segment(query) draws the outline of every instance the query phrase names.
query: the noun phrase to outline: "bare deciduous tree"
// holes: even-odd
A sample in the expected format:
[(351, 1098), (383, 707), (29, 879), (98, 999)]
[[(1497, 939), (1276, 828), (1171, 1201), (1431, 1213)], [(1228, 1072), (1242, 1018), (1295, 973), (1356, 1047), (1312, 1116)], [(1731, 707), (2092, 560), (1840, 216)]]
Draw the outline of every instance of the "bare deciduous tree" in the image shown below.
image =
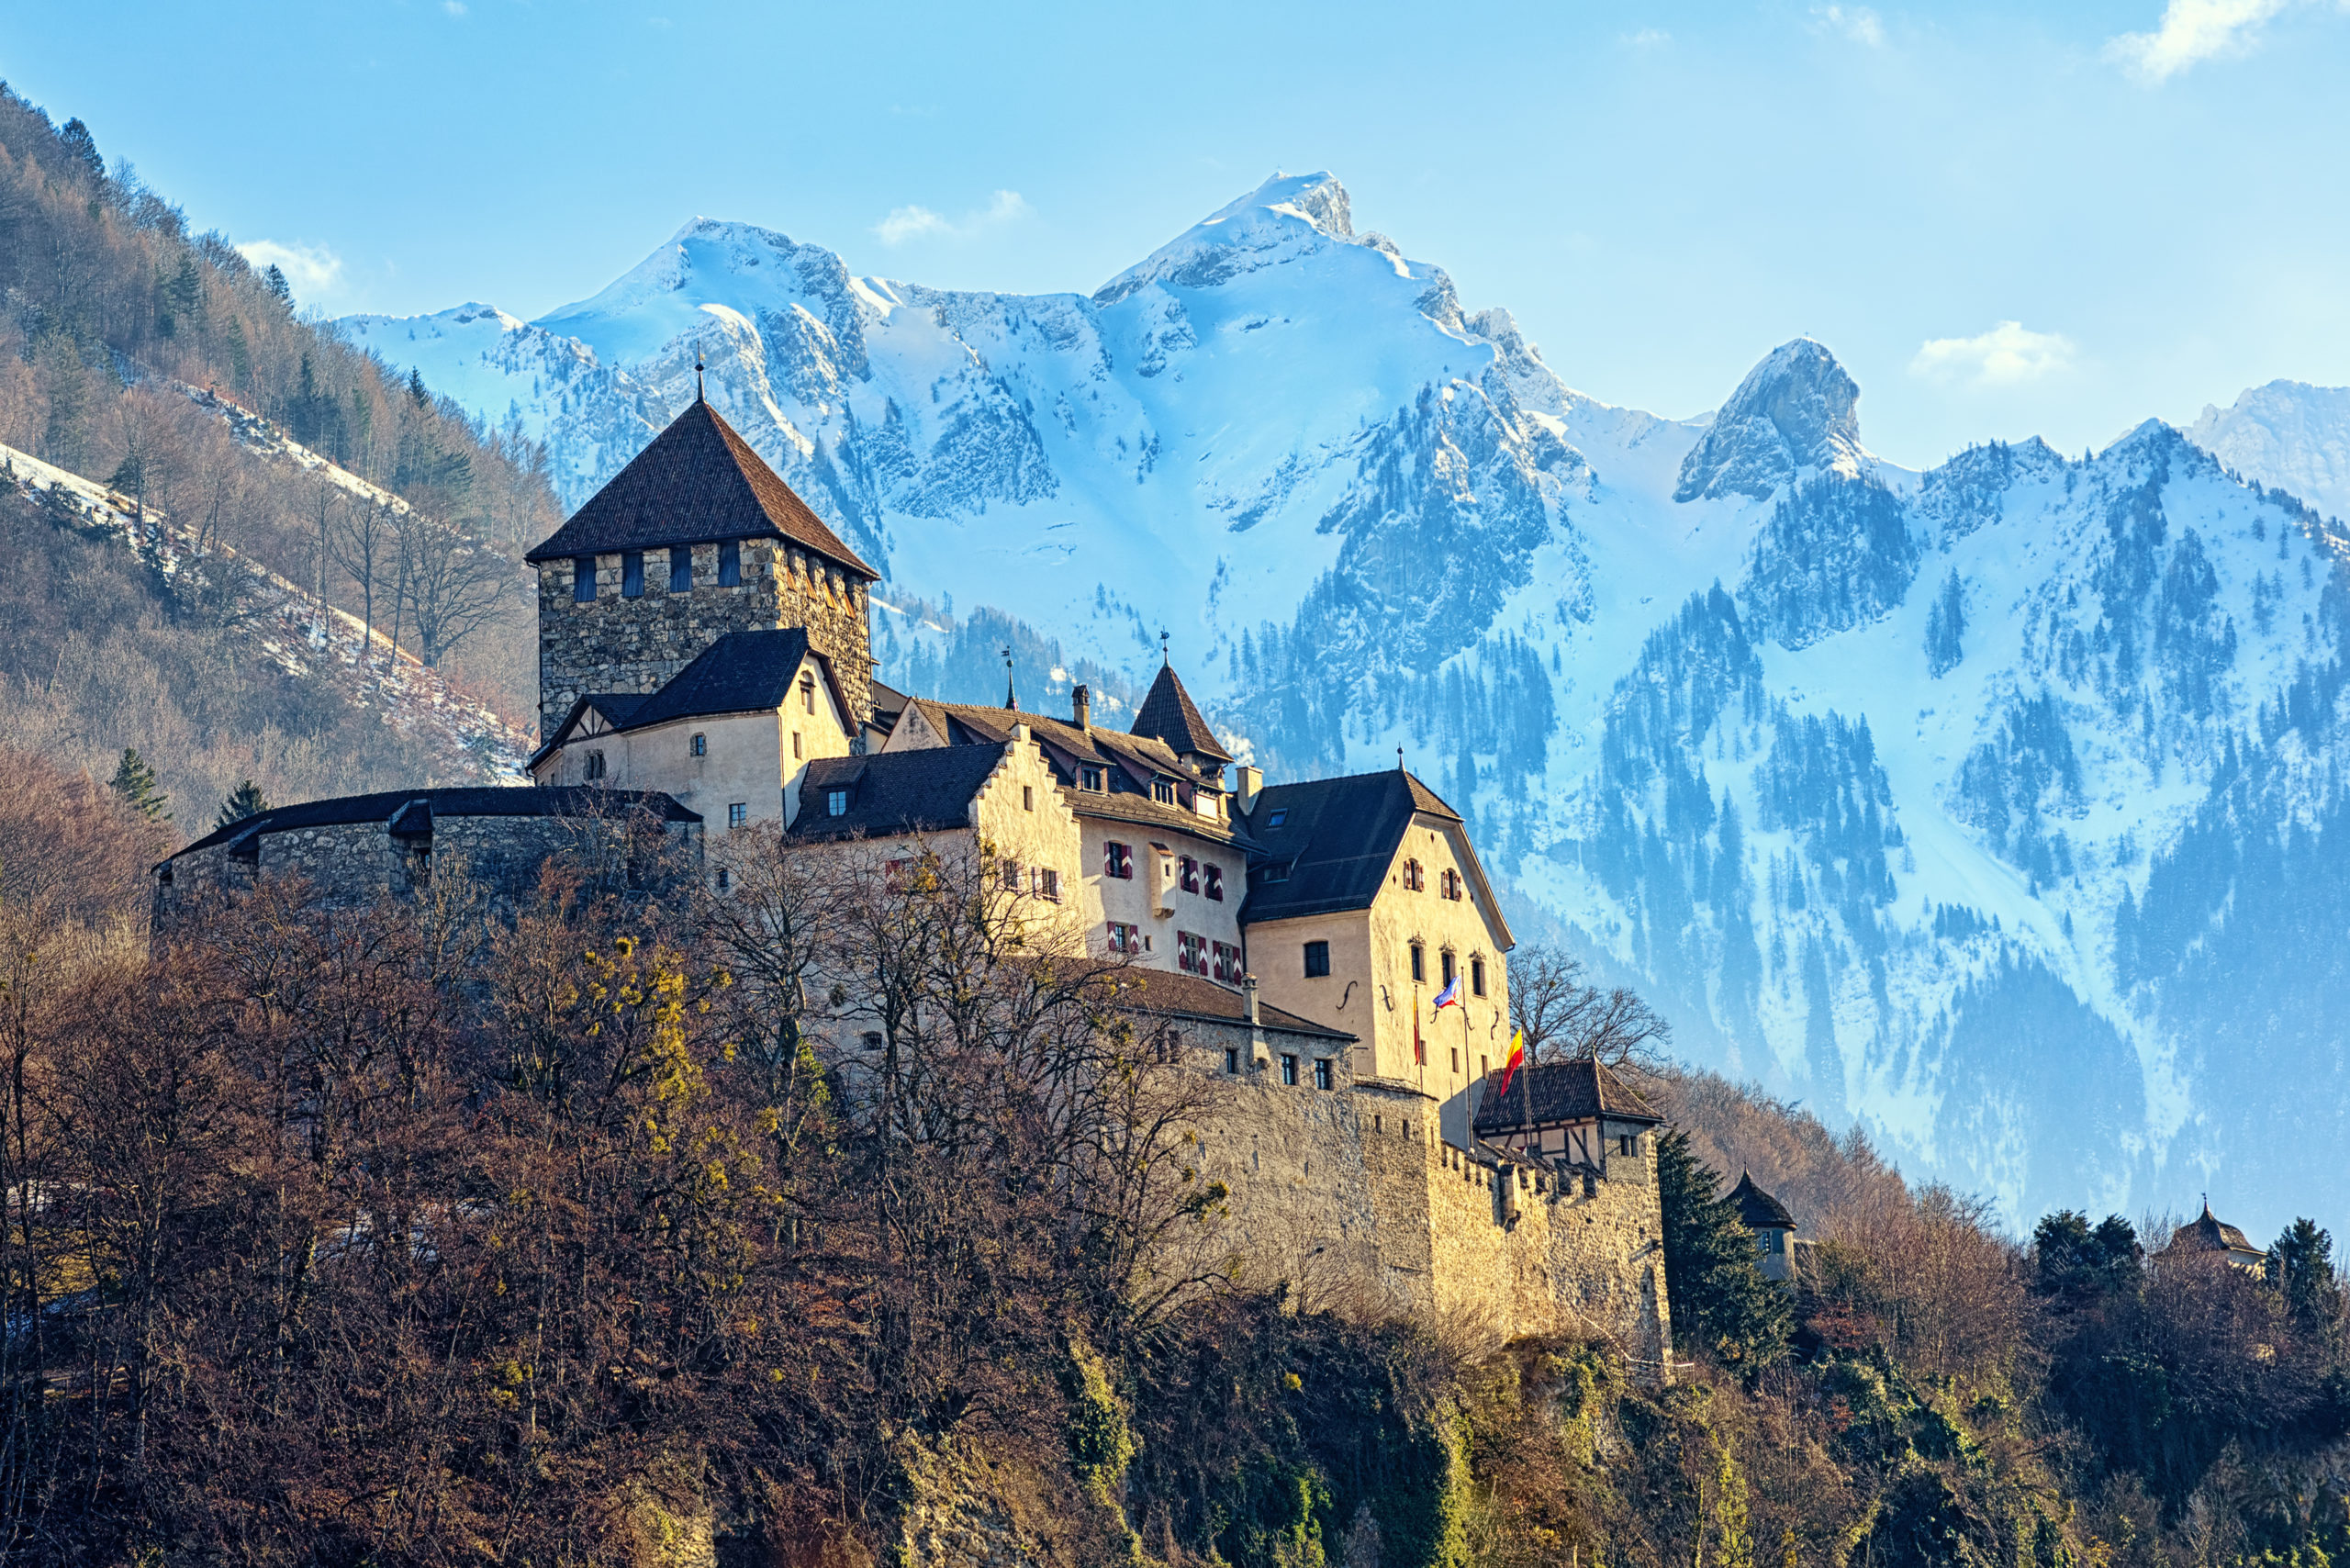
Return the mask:
[(416, 651), (422, 663), (431, 666), (497, 616), (515, 576), (512, 565), (451, 521), (412, 511), (400, 518), (397, 535), (400, 589), (414, 632)]
[(1663, 1064), (1671, 1035), (1670, 1024), (1635, 992), (1621, 987), (1604, 989), (1586, 983), (1582, 961), (1555, 948), (1529, 947), (1514, 956), (1508, 968), (1512, 1025), (1524, 1036), (1528, 1060), (1595, 1059), (1611, 1068), (1653, 1071)]

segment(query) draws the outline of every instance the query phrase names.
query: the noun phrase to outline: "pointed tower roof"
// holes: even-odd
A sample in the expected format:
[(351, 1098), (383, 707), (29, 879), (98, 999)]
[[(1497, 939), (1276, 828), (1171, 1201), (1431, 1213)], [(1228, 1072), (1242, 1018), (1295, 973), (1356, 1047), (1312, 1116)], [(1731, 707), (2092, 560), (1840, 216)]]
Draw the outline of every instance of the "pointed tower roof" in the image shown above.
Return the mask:
[(781, 538), (820, 555), (868, 582), (879, 577), (706, 401), (699, 398), (547, 540), (525, 556), (532, 563), (571, 556), (744, 538)]
[(1740, 1182), (1725, 1200), (1737, 1207), (1741, 1222), (1750, 1229), (1781, 1228), (1795, 1229), (1796, 1223), (1789, 1212), (1778, 1200), (1753, 1182), (1751, 1174), (1742, 1170)]
[(2241, 1266), (2256, 1267), (2265, 1262), (2266, 1254), (2251, 1244), (2238, 1226), (2216, 1219), (2206, 1200), (2198, 1219), (2178, 1230), (2165, 1251), (2218, 1254)]
[(1169, 665), (1163, 665), (1130, 731), (1134, 735), (1158, 738), (1179, 756), (1202, 756), (1222, 764), (1234, 760), (1216, 739)]

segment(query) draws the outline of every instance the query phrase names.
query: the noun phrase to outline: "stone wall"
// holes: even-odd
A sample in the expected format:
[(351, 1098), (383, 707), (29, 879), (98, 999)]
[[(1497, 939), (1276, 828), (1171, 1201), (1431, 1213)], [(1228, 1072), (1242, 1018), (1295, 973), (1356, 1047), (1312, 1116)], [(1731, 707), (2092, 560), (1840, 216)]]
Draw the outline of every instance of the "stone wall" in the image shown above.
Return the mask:
[(646, 551), (643, 595), (623, 599), (621, 554), (598, 555), (596, 598), (588, 603), (574, 601), (575, 562), (567, 557), (539, 566), (540, 700), (542, 736), (551, 734), (580, 695), (597, 691), (648, 693), (656, 689), (721, 636), (733, 631), (805, 627), (812, 647), (829, 658), (855, 721), (870, 713), (872, 667), (865, 582), (781, 540), (741, 541), (741, 586), (718, 587), (718, 544), (694, 544), (694, 588), (686, 594), (667, 592), (667, 550)]
[(551, 816), (437, 816), (430, 835), (415, 839), (395, 838), (381, 821), (299, 827), (259, 834), (256, 854), (237, 855), (229, 841), (180, 855), (158, 869), (151, 922), (155, 933), (168, 936), (265, 878), (299, 879), (322, 901), (346, 905), (419, 894), (436, 879), (461, 879), (477, 885), (495, 908), (508, 909), (531, 895), (547, 861), (566, 854), (581, 857), (593, 874), (640, 886), (699, 864), (700, 824)]
[[(1269, 1066), (1222, 1085), (1215, 1110), (1201, 1126), (1203, 1172), (1228, 1184), (1230, 1217), (1221, 1239), (1242, 1282), (1266, 1289), (1286, 1281), (1301, 1306), (1472, 1320), (1505, 1338), (1561, 1331), (1610, 1341), (1650, 1381), (1666, 1381), (1671, 1330), (1651, 1137), (1637, 1157), (1610, 1157), (1605, 1176), (1565, 1175), (1451, 1144), (1441, 1137), (1438, 1102), (1404, 1083), (1354, 1080), (1344, 1067), (1353, 1053), (1301, 1037), (1269, 1035), (1257, 1053)], [(1283, 1084), (1273, 1066), (1281, 1050), (1327, 1051), (1340, 1070), (1334, 1090)], [(1220, 1066), (1225, 1032), (1203, 1026), (1189, 1035), (1205, 1071)]]

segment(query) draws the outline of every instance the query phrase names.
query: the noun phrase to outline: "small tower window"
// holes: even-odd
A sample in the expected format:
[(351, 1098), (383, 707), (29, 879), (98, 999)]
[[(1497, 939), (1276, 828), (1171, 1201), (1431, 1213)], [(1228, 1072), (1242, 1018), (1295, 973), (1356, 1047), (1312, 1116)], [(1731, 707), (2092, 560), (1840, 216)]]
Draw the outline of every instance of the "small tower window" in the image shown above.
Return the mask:
[(707, 756), (706, 734), (698, 732), (690, 736), (689, 750), (691, 756), (699, 757)]
[(718, 585), (723, 587), (741, 587), (740, 541), (723, 541), (718, 546), (719, 559)]
[(596, 563), (594, 556), (584, 556), (575, 559), (575, 602), (593, 602), (597, 594)]
[(643, 597), (644, 592), (644, 553), (632, 551), (622, 554), (622, 577), (621, 589), (622, 597), (632, 599)]
[(691, 546), (688, 545), (671, 546), (669, 553), (668, 591), (672, 593), (686, 593), (691, 590), (693, 584)]
[(1304, 944), (1304, 972), (1306, 979), (1326, 977), (1330, 971), (1329, 945), (1327, 941), (1316, 940)]

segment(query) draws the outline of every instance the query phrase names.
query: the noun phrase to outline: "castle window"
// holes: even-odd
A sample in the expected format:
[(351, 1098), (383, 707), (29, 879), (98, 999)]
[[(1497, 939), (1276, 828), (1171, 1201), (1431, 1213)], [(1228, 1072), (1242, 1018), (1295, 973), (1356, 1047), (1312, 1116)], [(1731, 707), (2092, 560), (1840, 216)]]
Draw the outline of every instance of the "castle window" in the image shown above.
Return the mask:
[(1460, 1070), (1460, 1050), (1455, 1047), (1449, 1051), (1450, 1062), (1450, 1070), (1453, 1074), (1458, 1075)]
[(1425, 947), (1421, 943), (1414, 942), (1409, 946), (1410, 974), (1414, 982), (1424, 982), (1426, 979)]
[(1472, 993), (1480, 998), (1487, 994), (1485, 964), (1483, 957), (1473, 957), (1471, 962), (1471, 978)]
[(1119, 843), (1110, 842), (1105, 844), (1104, 865), (1104, 876), (1113, 879), (1131, 879), (1134, 875), (1132, 855), (1129, 846)]
[(691, 735), (689, 742), (689, 752), (692, 756), (699, 757), (707, 755), (706, 734), (697, 733)]
[(1239, 1061), (1239, 1052), (1237, 1047), (1228, 1047), (1225, 1050), (1225, 1070), (1228, 1075), (1237, 1075), (1240, 1070)]
[(1618, 1147), (1617, 1151), (1620, 1156), (1629, 1157), (1637, 1153), (1637, 1137), (1631, 1135), (1619, 1135), (1617, 1141)]
[(1462, 898), (1462, 881), (1459, 872), (1449, 869), (1441, 873), (1440, 885), (1441, 896), (1449, 901), (1460, 902)]
[(1024, 812), (1033, 812), (1035, 808), (1034, 790), (1032, 786), (1023, 785), (1023, 806)]
[(1205, 937), (1192, 933), (1178, 932), (1178, 968), (1186, 973), (1203, 974), (1208, 972)]
[(644, 559), (643, 552), (625, 552), (622, 556), (622, 577), (621, 591), (624, 598), (642, 598), (644, 592)]
[(676, 545), (669, 549), (668, 591), (675, 593), (689, 592), (693, 585), (691, 547), (688, 545)]
[(1403, 885), (1406, 890), (1424, 890), (1425, 883), (1424, 871), (1419, 862), (1415, 859), (1406, 861), (1403, 869)]
[(742, 829), (747, 823), (747, 802), (736, 802), (727, 805), (727, 818), (729, 830)]
[(1058, 902), (1060, 897), (1059, 879), (1057, 868), (1037, 868), (1034, 873), (1034, 890), (1035, 897), (1049, 902)]
[(1315, 1085), (1318, 1090), (1328, 1091), (1334, 1088), (1334, 1071), (1332, 1058), (1319, 1058), (1315, 1059), (1314, 1070)]
[(801, 759), (803, 755), (803, 745), (801, 733), (795, 730), (792, 734), (792, 755), (795, 760)]
[(719, 545), (719, 563), (718, 584), (722, 587), (741, 587), (740, 541), (722, 541)]
[(800, 683), (800, 688), (803, 701), (804, 711), (812, 715), (815, 711), (815, 684), (811, 675), (803, 674)]
[(602, 779), (606, 775), (606, 761), (604, 753), (599, 749), (588, 753), (584, 760), (582, 774), (583, 778), (590, 781)]
[(1223, 873), (1219, 867), (1211, 864), (1204, 867), (1204, 887), (1205, 896), (1212, 901), (1222, 902), (1224, 898)]
[(597, 594), (596, 565), (594, 556), (585, 556), (575, 559), (575, 602), (593, 602)]
[(1080, 770), (1082, 788), (1088, 791), (1102, 792), (1104, 788), (1103, 771), (1100, 767), (1085, 766)]
[(731, 884), (731, 873), (729, 868), (722, 866), (716, 870), (716, 890), (722, 893), (728, 891)]
[(1442, 984), (1448, 988), (1453, 983), (1456, 973), (1454, 954), (1446, 950), (1440, 956)]
[(848, 814), (849, 793), (845, 788), (827, 790), (826, 797), (827, 815), (834, 817), (840, 817)]
[(1181, 858), (1179, 865), (1179, 884), (1182, 891), (1192, 893), (1200, 892), (1199, 865), (1195, 858), (1186, 856)]
[(1001, 885), (1003, 890), (1016, 893), (1022, 890), (1022, 867), (1020, 862), (1008, 859), (1002, 862), (1001, 869)]
[(1236, 985), (1241, 982), (1243, 971), (1240, 952), (1237, 946), (1215, 941), (1212, 944), (1213, 964), (1212, 978), (1220, 982)]
[(1305, 978), (1320, 978), (1328, 976), (1330, 972), (1329, 946), (1328, 941), (1317, 940), (1304, 944), (1304, 970)]
[(1107, 923), (1108, 946), (1112, 953), (1137, 953), (1144, 950), (1138, 929), (1136, 925), (1113, 921)]
[(1284, 1053), (1281, 1057), (1281, 1079), (1284, 1085), (1294, 1086), (1298, 1083), (1298, 1060), (1295, 1055)]
[(1165, 779), (1154, 779), (1152, 787), (1152, 795), (1155, 801), (1172, 805), (1176, 800), (1176, 787), (1173, 781)]

